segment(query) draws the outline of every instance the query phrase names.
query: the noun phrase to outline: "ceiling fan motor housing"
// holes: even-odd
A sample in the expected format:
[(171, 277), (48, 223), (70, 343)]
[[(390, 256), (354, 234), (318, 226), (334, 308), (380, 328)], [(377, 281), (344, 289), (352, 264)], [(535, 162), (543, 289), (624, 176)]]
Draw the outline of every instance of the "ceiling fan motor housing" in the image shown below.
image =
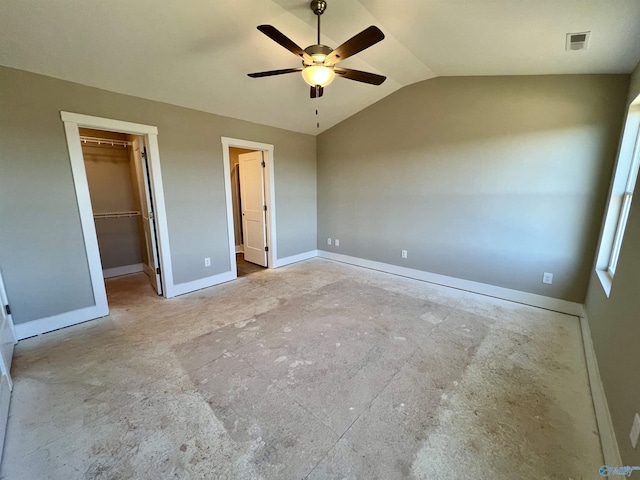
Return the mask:
[(318, 45), (311, 45), (303, 50), (310, 55), (313, 59), (315, 64), (324, 64), (326, 57), (334, 50), (328, 46), (316, 44)]
[(326, 9), (327, 5), (325, 0), (312, 0), (310, 4), (310, 7), (312, 11), (313, 11), (315, 15), (322, 15)]

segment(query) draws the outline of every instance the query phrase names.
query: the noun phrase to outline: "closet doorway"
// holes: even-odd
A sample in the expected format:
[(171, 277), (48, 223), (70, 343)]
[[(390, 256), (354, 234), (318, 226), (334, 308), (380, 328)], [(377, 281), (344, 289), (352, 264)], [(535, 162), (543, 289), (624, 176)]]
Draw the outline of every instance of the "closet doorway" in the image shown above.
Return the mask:
[(154, 204), (147, 160), (147, 149), (144, 136), (84, 128), (80, 128), (79, 133), (97, 238), (104, 279), (139, 272), (144, 272), (153, 288), (160, 296), (163, 292), (154, 211)]
[(229, 231), (230, 258), (232, 271), (240, 277), (267, 268), (274, 268), (277, 257), (275, 219), (273, 145), (237, 139), (222, 137), (223, 157), (225, 176), (225, 187), (227, 202), (227, 219)]

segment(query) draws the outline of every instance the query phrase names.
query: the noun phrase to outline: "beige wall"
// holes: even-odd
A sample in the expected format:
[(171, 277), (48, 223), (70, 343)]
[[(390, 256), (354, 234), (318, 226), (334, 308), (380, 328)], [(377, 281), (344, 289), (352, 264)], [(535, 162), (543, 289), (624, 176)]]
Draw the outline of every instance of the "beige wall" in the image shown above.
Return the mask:
[[(441, 77), (405, 87), (318, 136), (318, 241), (319, 249), (576, 302), (584, 300), (622, 120), (629, 79), (628, 75), (569, 75), (563, 76), (491, 77)], [(554, 273), (554, 285), (542, 284), (543, 272)], [(327, 247), (326, 237), (341, 239), (340, 247)], [(408, 259), (401, 260), (401, 249), (408, 249)]]
[[(606, 296), (594, 269), (592, 269), (586, 301), (586, 309), (603, 385), (608, 402), (622, 458), (623, 465), (640, 465), (640, 446), (633, 450), (630, 442), (629, 435), (635, 413), (640, 411), (640, 358), (638, 354), (640, 341), (640, 203), (636, 197), (632, 203), (610, 297)], [(640, 94), (640, 63), (632, 75), (628, 98), (628, 105)], [(637, 197), (639, 191), (636, 183), (635, 193)]]
[[(278, 238), (277, 252), (282, 258), (316, 249), (316, 141), (315, 137), (106, 91), (0, 66), (0, 217), (3, 226), (0, 235), (0, 261), (16, 324), (71, 311), (93, 305), (93, 296), (60, 110), (157, 126), (174, 280), (178, 284), (197, 280), (230, 270), (221, 136), (274, 144), (276, 219)], [(212, 267), (204, 267), (204, 257), (211, 257)]]

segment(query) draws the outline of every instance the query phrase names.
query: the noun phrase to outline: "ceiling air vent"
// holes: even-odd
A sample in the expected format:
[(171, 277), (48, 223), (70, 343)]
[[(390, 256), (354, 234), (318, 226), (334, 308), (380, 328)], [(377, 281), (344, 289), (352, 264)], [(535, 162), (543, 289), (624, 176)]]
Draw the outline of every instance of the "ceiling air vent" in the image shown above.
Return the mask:
[(568, 33), (566, 37), (566, 50), (580, 50), (587, 49), (589, 41), (590, 36), (590, 32), (581, 32), (579, 33)]

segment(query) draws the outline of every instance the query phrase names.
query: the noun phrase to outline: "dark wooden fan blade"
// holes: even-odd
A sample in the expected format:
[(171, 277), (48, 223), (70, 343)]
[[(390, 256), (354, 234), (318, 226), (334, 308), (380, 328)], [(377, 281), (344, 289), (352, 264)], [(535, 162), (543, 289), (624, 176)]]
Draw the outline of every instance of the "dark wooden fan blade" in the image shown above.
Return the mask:
[(270, 38), (291, 52), (305, 60), (309, 64), (313, 63), (313, 59), (304, 50), (273, 26), (269, 25), (260, 25), (256, 28)]
[(328, 55), (326, 61), (329, 63), (334, 64), (366, 49), (384, 39), (385, 37), (381, 30), (375, 26), (371, 26), (361, 32), (345, 42)]
[(386, 80), (385, 76), (380, 75), (362, 71), (338, 67), (334, 67), (334, 72), (339, 76), (347, 79), (369, 84), (376, 85), (380, 85)]
[(259, 72), (253, 73), (249, 73), (248, 76), (253, 78), (257, 78), (284, 74), (296, 72), (300, 72), (302, 69), (302, 67), (298, 68), (293, 68), (276, 70)]
[(310, 89), (310, 98), (317, 98), (322, 97), (324, 88), (322, 86), (316, 85), (318, 86), (311, 86)]

